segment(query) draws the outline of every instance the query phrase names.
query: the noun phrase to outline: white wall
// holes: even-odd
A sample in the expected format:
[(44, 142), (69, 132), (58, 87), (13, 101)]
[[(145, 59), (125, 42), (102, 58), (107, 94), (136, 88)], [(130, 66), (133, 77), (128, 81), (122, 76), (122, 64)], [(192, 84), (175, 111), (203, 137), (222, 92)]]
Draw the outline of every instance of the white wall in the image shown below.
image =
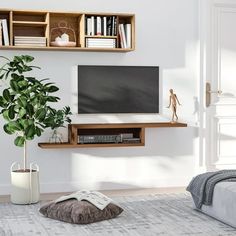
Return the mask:
[[(75, 93), (73, 87), (77, 79), (75, 71), (76, 65), (81, 64), (126, 65), (159, 65), (163, 97), (161, 99), (161, 110), (170, 116), (170, 111), (165, 108), (168, 103), (168, 88), (173, 88), (177, 94), (182, 105), (179, 111), (180, 118), (189, 123), (189, 128), (178, 128), (146, 129), (146, 147), (118, 148), (71, 149), (53, 150), (41, 149), (36, 146), (39, 141), (48, 141), (49, 131), (29, 145), (29, 154), (30, 160), (39, 164), (40, 168), (40, 175), (42, 192), (63, 191), (71, 191), (79, 188), (104, 189), (112, 189), (150, 187), (182, 186), (186, 185), (193, 175), (198, 159), (198, 129), (192, 126), (197, 122), (198, 90), (198, 0), (147, 0), (143, 1), (123, 0), (118, 1), (102, 0), (98, 1), (94, 0), (79, 1), (67, 0), (40, 0), (36, 1), (24, 0), (9, 0), (0, 2), (0, 8), (26, 9), (66, 11), (117, 12), (136, 13), (136, 51), (128, 53), (64, 52), (56, 51), (0, 51), (0, 55), (10, 57), (21, 54), (29, 54), (35, 56), (35, 64), (43, 69), (35, 73), (39, 78), (50, 77), (61, 89), (58, 94), (61, 98), (60, 106), (69, 105), (74, 106)], [(14, 146), (13, 141), (14, 137), (5, 134), (1, 128), (0, 133), (0, 194), (9, 194), (10, 178), (9, 168), (12, 162), (22, 160), (23, 150)], [(117, 116), (116, 119), (125, 119), (125, 116)], [(94, 121), (98, 121), (96, 116), (91, 116)], [(0, 119), (0, 127), (4, 120)], [(138, 122), (139, 116), (134, 117)]]

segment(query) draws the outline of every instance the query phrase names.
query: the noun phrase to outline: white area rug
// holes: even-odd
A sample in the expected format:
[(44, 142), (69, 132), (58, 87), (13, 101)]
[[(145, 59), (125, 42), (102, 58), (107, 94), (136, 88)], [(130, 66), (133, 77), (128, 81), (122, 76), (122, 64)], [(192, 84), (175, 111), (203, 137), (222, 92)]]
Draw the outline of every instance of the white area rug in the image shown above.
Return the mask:
[(236, 229), (235, 229), (192, 209), (192, 202), (190, 196), (186, 194), (168, 194), (164, 195), (155, 195), (128, 197), (113, 198), (124, 208), (124, 212), (117, 218), (112, 220), (95, 223), (88, 225), (75, 225), (46, 218), (40, 215), (38, 211), (40, 204), (20, 206), (8, 203), (0, 204), (0, 236), (32, 236), (36, 235), (51, 236), (68, 236), (72, 235), (81, 236), (117, 236), (121, 235), (134, 236), (155, 236), (159, 235), (164, 236), (193, 235), (216, 236), (230, 236), (236, 235)]

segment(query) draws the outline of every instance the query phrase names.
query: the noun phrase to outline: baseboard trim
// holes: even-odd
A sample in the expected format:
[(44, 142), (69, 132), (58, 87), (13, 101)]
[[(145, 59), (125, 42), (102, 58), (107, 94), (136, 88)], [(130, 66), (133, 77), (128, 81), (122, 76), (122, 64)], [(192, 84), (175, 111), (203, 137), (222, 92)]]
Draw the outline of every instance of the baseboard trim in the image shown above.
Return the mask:
[[(149, 184), (145, 182), (134, 185), (128, 183), (102, 182), (68, 182), (46, 183), (41, 183), (40, 186), (40, 193), (44, 194), (45, 193), (72, 192), (77, 191), (80, 189), (89, 189), (101, 191), (106, 191), (115, 190), (113, 191), (119, 190), (117, 191), (124, 190), (130, 190), (137, 189), (135, 190), (144, 189), (175, 189), (176, 187), (183, 186), (187, 186), (189, 180), (183, 179), (172, 179), (172, 181), (168, 179), (164, 179), (160, 180), (153, 179), (152, 181), (149, 180), (150, 183), (155, 183), (153, 184)], [(5, 195), (9, 195), (11, 191), (11, 186), (10, 184), (8, 185), (0, 185), (0, 196)]]
[[(160, 194), (180, 193), (186, 192), (185, 191), (185, 187), (170, 187), (166, 188), (153, 188), (133, 189), (128, 189), (104, 190), (100, 190), (102, 193), (110, 197), (121, 196), (137, 196), (141, 195)], [(47, 201), (55, 199), (63, 195), (66, 195), (72, 193), (70, 192), (56, 192), (58, 193), (53, 192), (51, 193), (42, 193), (40, 197), (40, 200), (45, 201)], [(10, 195), (3, 195), (1, 196), (0, 197), (0, 203), (7, 202), (11, 201), (10, 200)]]

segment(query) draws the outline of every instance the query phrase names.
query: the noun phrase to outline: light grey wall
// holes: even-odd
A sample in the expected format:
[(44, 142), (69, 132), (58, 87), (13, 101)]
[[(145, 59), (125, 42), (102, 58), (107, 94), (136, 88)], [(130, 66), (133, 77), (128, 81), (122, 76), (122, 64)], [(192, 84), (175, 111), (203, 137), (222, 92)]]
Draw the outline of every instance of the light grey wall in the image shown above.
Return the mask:
[[(107, 12), (123, 12), (136, 14), (136, 51), (128, 53), (37, 51), (0, 51), (0, 54), (9, 57), (21, 54), (29, 54), (35, 57), (35, 64), (41, 67), (41, 71), (34, 72), (36, 76), (40, 78), (50, 77), (61, 89), (58, 94), (61, 98), (59, 106), (70, 105), (74, 107), (76, 98), (74, 87), (76, 83), (76, 65), (81, 64), (116, 65), (160, 65), (161, 90), (162, 94), (161, 107), (162, 112), (170, 117), (170, 112), (166, 107), (168, 103), (168, 88), (173, 88), (177, 94), (182, 105), (179, 110), (179, 117), (190, 124), (188, 128), (170, 129), (166, 128), (158, 129), (147, 129), (145, 147), (120, 148), (105, 148), (62, 150), (45, 150), (37, 147), (38, 141), (47, 141), (50, 131), (46, 132), (42, 137), (32, 142), (29, 146), (29, 154), (30, 160), (39, 164), (40, 168), (41, 187), (43, 192), (60, 191), (70, 191), (81, 187), (86, 188), (103, 189), (175, 186), (183, 186), (191, 179), (198, 159), (198, 138), (197, 129), (192, 126), (197, 121), (198, 77), (198, 0), (147, 0), (143, 1), (123, 0), (118, 1), (102, 0), (88, 0), (84, 1), (66, 0), (50, 0), (26, 1), (9, 0), (0, 2), (0, 8), (27, 9), (64, 11)], [(0, 194), (9, 193), (10, 176), (9, 169), (12, 162), (22, 160), (23, 151), (13, 145), (13, 137), (6, 134), (0, 129)], [(99, 117), (91, 116), (87, 118), (98, 121)], [(115, 117), (122, 120), (127, 118), (119, 115)], [(139, 116), (132, 117), (139, 122)], [(0, 119), (0, 127), (4, 120)], [(102, 118), (109, 119), (109, 115)], [(77, 115), (74, 119), (80, 119)]]

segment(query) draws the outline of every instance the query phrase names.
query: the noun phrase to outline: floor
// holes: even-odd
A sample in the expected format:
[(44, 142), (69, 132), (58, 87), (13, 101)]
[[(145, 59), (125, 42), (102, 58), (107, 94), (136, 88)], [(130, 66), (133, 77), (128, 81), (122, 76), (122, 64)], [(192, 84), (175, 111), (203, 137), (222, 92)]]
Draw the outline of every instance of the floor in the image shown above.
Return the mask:
[[(190, 194), (186, 193), (176, 193), (160, 194), (159, 189), (157, 194), (153, 194), (139, 195), (153, 190), (132, 190), (132, 194), (138, 194), (135, 196), (112, 196), (113, 200), (124, 209), (120, 216), (114, 219), (86, 225), (81, 225), (66, 223), (44, 217), (38, 211), (40, 207), (45, 202), (39, 202), (38, 204), (26, 205), (16, 205), (9, 203), (0, 203), (0, 236), (30, 236), (34, 235), (51, 236), (75, 236), (79, 235), (84, 236), (155, 236), (159, 235), (164, 236), (228, 236), (236, 236), (236, 229), (220, 222), (193, 209), (193, 203)], [(114, 194), (119, 194), (119, 190), (111, 193)], [(125, 193), (130, 194), (130, 190)], [(47, 195), (48, 198), (53, 195)], [(167, 192), (171, 191), (169, 188)]]

